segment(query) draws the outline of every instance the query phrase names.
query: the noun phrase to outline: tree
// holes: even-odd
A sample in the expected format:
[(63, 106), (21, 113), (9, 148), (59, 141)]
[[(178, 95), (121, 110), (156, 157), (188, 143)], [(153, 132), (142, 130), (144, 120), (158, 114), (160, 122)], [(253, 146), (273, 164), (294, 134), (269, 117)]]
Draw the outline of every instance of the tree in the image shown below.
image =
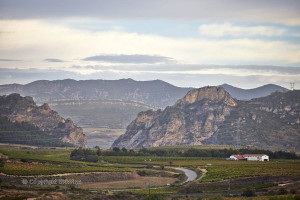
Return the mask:
[(4, 159), (0, 159), (0, 167), (4, 167), (5, 163)]
[(163, 164), (162, 165), (161, 163), (160, 167), (163, 171), (165, 167)]
[(254, 189), (249, 188), (243, 192), (242, 195), (243, 196), (249, 197), (254, 196), (255, 196), (255, 192)]
[(100, 156), (102, 155), (102, 153), (99, 147), (96, 152), (97, 155)]
[(114, 147), (113, 150), (113, 151), (118, 153), (119, 151), (120, 153), (120, 149), (118, 147)]
[(123, 146), (122, 151), (125, 153), (127, 153), (127, 149), (124, 147)]

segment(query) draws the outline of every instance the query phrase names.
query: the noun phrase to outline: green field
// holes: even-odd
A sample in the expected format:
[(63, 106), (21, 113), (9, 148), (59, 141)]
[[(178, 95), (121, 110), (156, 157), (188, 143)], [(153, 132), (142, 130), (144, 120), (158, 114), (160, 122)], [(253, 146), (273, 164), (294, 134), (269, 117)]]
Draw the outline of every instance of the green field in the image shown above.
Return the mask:
[[(108, 156), (103, 159), (109, 162), (129, 164), (160, 165), (162, 164), (166, 166), (179, 166), (191, 168), (196, 168), (205, 169), (208, 171), (205, 176), (201, 180), (201, 182), (213, 182), (244, 177), (248, 177), (270, 175), (300, 175), (300, 160), (273, 160), (268, 162), (234, 161), (229, 161), (223, 160), (219, 158), (209, 158), (187, 157), (150, 157), (152, 156), (144, 157), (132, 157), (128, 156), (126, 157)], [(148, 160), (151, 159), (151, 162)]]
[(94, 172), (127, 172), (131, 170), (123, 168), (107, 167), (96, 167), (86, 166), (76, 167), (64, 166), (49, 164), (43, 164), (21, 163), (6, 163), (4, 167), (0, 167), (0, 172), (10, 175), (22, 175), (26, 176), (33, 175), (49, 175), (58, 174), (73, 173)]
[[(72, 149), (32, 149), (28, 147), (10, 148), (6, 146), (1, 146), (0, 153), (7, 156), (9, 161), (5, 162), (4, 166), (0, 167), (0, 172), (11, 176), (12, 180), (17, 177), (22, 176), (33, 176), (37, 177), (41, 175), (54, 179), (50, 175), (63, 174), (58, 176), (71, 177), (83, 177), (92, 179), (104, 175), (111, 177), (121, 177), (120, 183), (114, 179), (96, 182), (83, 182), (86, 187), (79, 191), (85, 193), (91, 188), (98, 188), (99, 191), (105, 187), (118, 187), (123, 186), (131, 191), (128, 192), (133, 195), (147, 195), (149, 191), (143, 187), (147, 181), (151, 181), (151, 194), (175, 195), (180, 194), (199, 193), (217, 193), (222, 194), (228, 191), (228, 179), (231, 183), (231, 191), (240, 193), (248, 188), (253, 188), (257, 191), (266, 191), (270, 188), (276, 188), (271, 190), (278, 192), (278, 184), (271, 181), (264, 182), (264, 177), (279, 177), (286, 178), (294, 184), (287, 190), (290, 191), (295, 185), (295, 181), (300, 174), (300, 160), (271, 159), (271, 161), (267, 162), (233, 161), (227, 161), (223, 158), (217, 157), (206, 157), (138, 156), (99, 156), (99, 163), (94, 163), (70, 160), (70, 156)], [(196, 170), (200, 178), (196, 181), (185, 184), (181, 184), (186, 179), (177, 171), (171, 167), (180, 167)], [(126, 174), (131, 174), (135, 176), (126, 180)], [(36, 186), (32, 187), (39, 191), (42, 187)], [(202, 149), (214, 149), (210, 146), (206, 146)], [(4, 186), (13, 189), (14, 184)], [(189, 145), (179, 148), (190, 149)], [(102, 152), (110, 152), (113, 150), (102, 150)], [(140, 190), (131, 190), (134, 188), (140, 188)], [(199, 171), (206, 171), (202, 175)], [(104, 172), (102, 173), (90, 173), (88, 172)], [(86, 173), (79, 175), (73, 173)], [(134, 150), (135, 154), (140, 151)], [(164, 187), (154, 188), (157, 186), (162, 186)], [(215, 148), (221, 148), (219, 145)], [(166, 181), (172, 180), (172, 182), (166, 182)], [(20, 189), (24, 186), (20, 185)], [(238, 181), (243, 181), (242, 184)], [(165, 185), (171, 183), (171, 185)]]

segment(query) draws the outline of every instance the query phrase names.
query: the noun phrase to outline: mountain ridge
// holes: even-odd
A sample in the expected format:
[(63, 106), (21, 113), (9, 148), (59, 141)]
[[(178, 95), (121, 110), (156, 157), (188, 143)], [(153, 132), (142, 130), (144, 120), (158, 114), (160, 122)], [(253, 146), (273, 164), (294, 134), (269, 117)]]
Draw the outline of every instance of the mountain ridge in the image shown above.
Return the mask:
[[(56, 100), (71, 99), (116, 99), (142, 102), (155, 107), (163, 108), (172, 105), (189, 91), (196, 88), (189, 87), (185, 88), (175, 86), (162, 80), (138, 81), (131, 79), (109, 80), (80, 80), (67, 79), (63, 80), (53, 80), (55, 81), (41, 80), (35, 81), (24, 85), (20, 84), (14, 84), (0, 85), (0, 95), (7, 95), (13, 93), (18, 93), (24, 96), (32, 96), (34, 100), (40, 103)], [(268, 85), (248, 90), (234, 87), (227, 84), (223, 84), (224, 89), (228, 91), (232, 97), (239, 99), (250, 99), (268, 95), (278, 90), (281, 91), (288, 90), (282, 87), (274, 85)], [(262, 88), (265, 92), (259, 92)]]
[(206, 87), (190, 91), (187, 95), (180, 99), (173, 106), (169, 106), (163, 110), (151, 111), (146, 111), (139, 113), (137, 117), (127, 128), (126, 133), (118, 138), (111, 147), (119, 147), (134, 148), (151, 147), (169, 145), (186, 145), (205, 144), (251, 146), (273, 150), (283, 150), (287, 151), (294, 147), (299, 151), (300, 149), (300, 137), (299, 133), (300, 115), (300, 91), (275, 92), (268, 96), (245, 101), (233, 99), (222, 87)]

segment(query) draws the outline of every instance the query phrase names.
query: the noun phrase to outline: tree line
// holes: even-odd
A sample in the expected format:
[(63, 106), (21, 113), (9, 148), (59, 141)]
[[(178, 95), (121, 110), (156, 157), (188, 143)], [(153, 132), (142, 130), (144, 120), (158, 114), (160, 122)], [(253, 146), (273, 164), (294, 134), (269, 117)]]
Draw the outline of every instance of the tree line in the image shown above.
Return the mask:
[(97, 162), (100, 156), (154, 156), (177, 157), (207, 157), (226, 158), (232, 155), (237, 154), (264, 154), (268, 155), (272, 159), (300, 159), (295, 153), (291, 152), (278, 151), (274, 152), (268, 150), (256, 149), (248, 149), (244, 148), (238, 149), (201, 149), (191, 148), (187, 150), (175, 149), (150, 149), (144, 148), (136, 150), (130, 149), (129, 150), (123, 147), (122, 149), (116, 147), (111, 150), (102, 150), (96, 145), (96, 150), (88, 149), (83, 149), (81, 148), (73, 150), (71, 154), (71, 159), (74, 160), (92, 162)]

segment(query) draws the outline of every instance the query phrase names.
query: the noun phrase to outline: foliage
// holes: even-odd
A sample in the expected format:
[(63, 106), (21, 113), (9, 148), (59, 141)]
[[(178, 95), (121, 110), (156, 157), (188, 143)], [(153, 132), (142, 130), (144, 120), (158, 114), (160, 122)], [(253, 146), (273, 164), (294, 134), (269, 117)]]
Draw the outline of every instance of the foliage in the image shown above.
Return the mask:
[(282, 188), (281, 187), (278, 191), (278, 195), (284, 195), (288, 193), (288, 191), (286, 189)]
[(246, 189), (248, 190), (243, 191), (242, 196), (250, 197), (255, 196), (255, 190), (250, 188)]
[[(155, 157), (149, 156), (145, 157), (133, 156), (104, 156), (102, 160), (113, 163), (136, 164), (141, 164), (148, 165), (146, 164), (159, 165), (164, 164), (165, 166), (172, 162), (172, 166), (176, 166), (191, 167), (196, 168), (207, 169), (208, 171), (205, 176), (201, 180), (201, 182), (213, 182), (239, 178), (242, 177), (263, 176), (270, 175), (270, 176), (277, 175), (296, 175), (300, 173), (300, 160), (273, 160), (268, 162), (242, 161), (229, 161), (212, 158), (186, 157)], [(148, 160), (151, 159), (151, 162)]]
[(5, 163), (5, 160), (4, 159), (0, 159), (0, 167), (4, 167)]
[(144, 200), (165, 200), (166, 198), (158, 194), (153, 194), (155, 195), (151, 195), (143, 199)]
[(126, 169), (110, 167), (92, 167), (90, 166), (74, 167), (49, 164), (43, 164), (21, 163), (6, 163), (4, 167), (0, 167), (0, 172), (10, 175), (22, 175), (26, 176), (33, 175), (50, 175), (54, 174), (73, 173), (94, 172), (126, 172), (130, 170)]
[(196, 184), (192, 183), (191, 183), (185, 187), (184, 187), (179, 191), (182, 193), (187, 193), (185, 194), (194, 193), (201, 193), (203, 192), (200, 187)]
[(298, 159), (299, 157), (293, 152), (288, 152), (280, 151), (274, 152), (267, 150), (260, 149), (242, 148), (241, 149), (227, 148), (220, 149), (220, 148), (215, 149), (187, 148), (182, 149), (181, 147), (175, 148), (177, 147), (169, 148), (143, 148), (136, 151), (129, 151), (123, 147), (122, 151), (117, 147), (113, 147), (113, 151), (109, 150), (103, 152), (102, 155), (107, 156), (142, 156), (175, 157), (205, 157), (209, 158), (213, 157), (218, 158), (226, 158), (234, 154), (267, 154), (272, 159)]
[(81, 161), (90, 162), (98, 162), (99, 158), (98, 157), (97, 152), (94, 151), (89, 149), (77, 148), (79, 149), (75, 149), (71, 152), (70, 157), (71, 160)]
[(61, 141), (46, 134), (37, 127), (29, 123), (25, 122), (11, 122), (8, 118), (4, 117), (0, 117), (0, 142), (3, 143), (26, 144), (25, 145), (45, 146), (66, 147), (73, 147), (74, 145), (69, 143), (65, 143)]

